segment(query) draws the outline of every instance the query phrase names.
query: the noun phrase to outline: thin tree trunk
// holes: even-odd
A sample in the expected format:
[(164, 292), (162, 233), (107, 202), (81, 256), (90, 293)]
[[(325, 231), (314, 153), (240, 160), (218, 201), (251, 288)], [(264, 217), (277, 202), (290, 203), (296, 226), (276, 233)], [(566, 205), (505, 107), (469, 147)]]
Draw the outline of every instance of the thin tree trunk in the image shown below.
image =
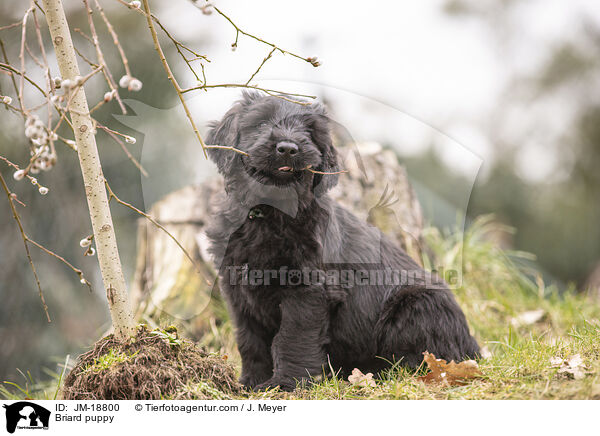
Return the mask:
[[(135, 333), (133, 316), (121, 264), (105, 186), (105, 182), (98, 153), (86, 96), (82, 86), (76, 86), (71, 92), (75, 93), (69, 106), (89, 210), (103, 283), (106, 290), (111, 315), (116, 337), (122, 340)], [(80, 73), (68, 25), (61, 0), (43, 0), (44, 9), (62, 79), (76, 80)]]

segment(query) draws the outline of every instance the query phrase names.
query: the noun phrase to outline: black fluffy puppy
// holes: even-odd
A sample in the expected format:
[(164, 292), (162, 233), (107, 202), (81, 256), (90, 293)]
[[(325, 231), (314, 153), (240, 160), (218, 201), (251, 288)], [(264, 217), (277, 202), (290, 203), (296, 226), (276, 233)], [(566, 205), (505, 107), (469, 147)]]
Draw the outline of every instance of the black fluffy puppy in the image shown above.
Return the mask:
[[(445, 283), (422, 270), (407, 254), (378, 231), (330, 199), (325, 193), (337, 183), (338, 175), (311, 172), (334, 173), (339, 170), (337, 154), (331, 142), (328, 119), (322, 106), (314, 104), (303, 106), (274, 97), (247, 92), (210, 131), (208, 143), (237, 148), (248, 155), (224, 149), (210, 149), (210, 155), (225, 179), (226, 193), (208, 233), (220, 276), (221, 289), (227, 300), (236, 329), (238, 347), (242, 358), (242, 384), (257, 389), (279, 386), (286, 390), (293, 389), (298, 381), (321, 375), (329, 366), (346, 374), (356, 367), (364, 371), (378, 371), (395, 361), (411, 367), (419, 365), (426, 350), (444, 359), (457, 361), (478, 355), (479, 347), (470, 334), (464, 315)], [(399, 272), (403, 280), (390, 281), (391, 274)], [(342, 282), (343, 277), (354, 280)]]

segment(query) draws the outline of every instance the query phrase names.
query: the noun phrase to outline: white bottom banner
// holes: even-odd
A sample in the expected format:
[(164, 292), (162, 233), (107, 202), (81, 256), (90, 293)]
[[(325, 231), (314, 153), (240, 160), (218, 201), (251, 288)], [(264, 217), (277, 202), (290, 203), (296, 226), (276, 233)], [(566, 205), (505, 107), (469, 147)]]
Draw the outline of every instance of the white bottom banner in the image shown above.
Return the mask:
[(77, 435), (104, 435), (117, 432), (121, 434), (170, 435), (173, 431), (184, 434), (216, 434), (220, 435), (249, 434), (283, 434), (305, 432), (316, 435), (375, 434), (385, 431), (398, 435), (411, 431), (434, 435), (463, 434), (506, 435), (508, 431), (513, 434), (531, 434), (555, 435), (576, 434), (593, 429), (592, 434), (597, 434), (597, 414), (600, 404), (595, 401), (354, 401), (295, 401), (250, 400), (240, 401), (0, 401), (3, 407), (0, 434), (16, 434), (24, 436), (36, 430), (45, 430), (44, 434)]

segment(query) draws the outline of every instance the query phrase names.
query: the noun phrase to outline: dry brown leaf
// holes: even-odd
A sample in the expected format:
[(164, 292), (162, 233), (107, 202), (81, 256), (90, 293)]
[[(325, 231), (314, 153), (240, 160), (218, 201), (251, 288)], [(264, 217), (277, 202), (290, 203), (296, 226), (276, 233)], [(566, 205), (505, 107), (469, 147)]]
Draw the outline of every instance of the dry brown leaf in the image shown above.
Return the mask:
[(477, 362), (473, 360), (464, 361), (457, 364), (453, 360), (449, 363), (442, 359), (437, 359), (434, 354), (428, 352), (424, 352), (424, 361), (431, 371), (424, 376), (418, 377), (418, 380), (428, 383), (443, 383), (450, 386), (455, 385), (464, 385), (470, 380), (475, 378), (481, 375)]
[(577, 380), (584, 378), (586, 373), (584, 364), (582, 358), (580, 354), (575, 354), (563, 359), (564, 358), (558, 357), (553, 357), (550, 359), (551, 367), (559, 368), (558, 373), (561, 374), (565, 374)]
[(373, 379), (373, 374), (371, 373), (363, 374), (358, 368), (354, 368), (351, 375), (348, 377), (348, 381), (352, 384), (365, 387), (374, 387), (377, 385)]

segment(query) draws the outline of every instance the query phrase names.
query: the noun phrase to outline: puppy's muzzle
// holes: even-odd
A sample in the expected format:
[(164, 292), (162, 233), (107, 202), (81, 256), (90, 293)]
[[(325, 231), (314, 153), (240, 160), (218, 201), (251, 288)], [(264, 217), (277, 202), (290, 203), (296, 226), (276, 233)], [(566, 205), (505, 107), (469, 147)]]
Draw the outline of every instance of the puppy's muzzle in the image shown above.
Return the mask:
[(299, 152), (299, 148), (294, 142), (283, 141), (276, 144), (276, 154), (281, 157), (291, 157), (295, 155)]

